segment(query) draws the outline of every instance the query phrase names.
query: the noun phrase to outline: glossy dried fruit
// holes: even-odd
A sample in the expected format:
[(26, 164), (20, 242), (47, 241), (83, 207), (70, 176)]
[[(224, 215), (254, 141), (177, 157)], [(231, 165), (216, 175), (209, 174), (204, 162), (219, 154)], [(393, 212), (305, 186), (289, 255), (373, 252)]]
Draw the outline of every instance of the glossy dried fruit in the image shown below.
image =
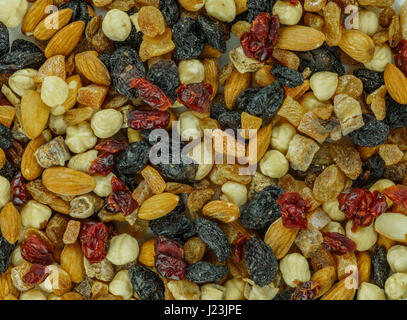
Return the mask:
[(205, 261), (202, 261), (189, 265), (186, 270), (186, 275), (187, 279), (195, 283), (201, 284), (204, 283), (215, 283), (219, 281), (227, 274), (228, 270), (227, 266), (219, 265), (215, 265)]
[(361, 68), (354, 71), (353, 74), (362, 81), (363, 85), (363, 89), (369, 94), (373, 92), (379, 88), (383, 85), (384, 85), (384, 78), (383, 73), (376, 72), (371, 70)]
[(106, 257), (108, 249), (108, 243), (110, 232), (107, 226), (103, 222), (85, 221), (81, 226), (79, 237), (84, 255), (88, 260), (91, 264), (102, 261)]
[(2, 274), (6, 272), (10, 264), (10, 261), (11, 255), (16, 246), (16, 244), (11, 244), (5, 239), (0, 230), (0, 274)]
[(371, 156), (368, 160), (362, 163), (362, 172), (358, 178), (354, 180), (352, 186), (357, 188), (368, 187), (380, 179), (384, 171), (384, 166), (385, 164), (382, 158), (378, 154), (374, 154), (376, 155)]
[(137, 130), (146, 129), (144, 130), (161, 129), (166, 128), (170, 120), (170, 116), (169, 112), (165, 111), (160, 111), (156, 110), (152, 111), (143, 111), (135, 110), (128, 113), (128, 126), (133, 129)]
[(158, 272), (164, 277), (168, 279), (176, 280), (180, 280), (185, 278), (187, 264), (184, 260), (184, 250), (181, 244), (175, 241), (168, 238), (162, 237), (158, 237), (155, 242), (155, 266)]
[(102, 152), (108, 152), (106, 153), (116, 154), (126, 149), (127, 147), (127, 143), (126, 141), (122, 141), (110, 139), (109, 139), (100, 143), (95, 146), (95, 149)]
[(4, 151), (8, 149), (12, 146), (13, 140), (12, 134), (10, 129), (0, 123), (0, 148), (4, 150)]
[(91, 164), (89, 168), (89, 173), (92, 175), (96, 175), (96, 174), (104, 176), (106, 176), (114, 170), (115, 164), (115, 156), (112, 154), (108, 152), (104, 152), (95, 159)]
[(21, 244), (20, 251), (21, 249), (21, 256), (27, 261), (31, 263), (45, 265), (49, 265), (54, 262), (54, 258), (52, 252), (52, 247), (45, 240), (34, 234), (27, 237)]
[(306, 52), (299, 52), (298, 54), (301, 60), (300, 64), (299, 71), (303, 72), (307, 67), (313, 72), (325, 71), (329, 71), (334, 72), (341, 76), (345, 74), (345, 69), (340, 60), (337, 52), (335, 47), (330, 47), (325, 44), (324, 45), (316, 49)]
[(166, 21), (167, 25), (171, 27), (178, 21), (180, 13), (177, 1), (173, 0), (160, 0), (159, 3), (159, 8), (163, 15)]
[(204, 113), (208, 110), (211, 96), (212, 94), (212, 87), (210, 84), (198, 83), (193, 83), (191, 84), (182, 84), (177, 90), (178, 97), (178, 101), (187, 107), (192, 110), (200, 113)]
[(227, 52), (226, 51), (226, 38), (224, 30), (220, 24), (220, 23), (215, 20), (203, 15), (199, 15), (197, 20), (204, 35), (205, 35), (206, 41), (209, 45), (223, 53)]
[(204, 47), (205, 41), (205, 36), (202, 32), (199, 23), (188, 17), (180, 19), (172, 28), (173, 40), (176, 46), (174, 53), (174, 57), (178, 60), (183, 60), (194, 59), (198, 57), (201, 53)]
[(143, 266), (134, 266), (129, 269), (130, 279), (134, 289), (137, 294), (141, 300), (164, 300), (164, 292), (165, 288), (163, 282), (156, 273)]
[(176, 90), (180, 84), (178, 68), (174, 61), (170, 60), (160, 60), (152, 65), (149, 69), (147, 75), (147, 80), (160, 88), (174, 103), (177, 98)]
[(274, 64), (270, 72), (275, 78), (278, 82), (279, 81), (282, 86), (286, 86), (290, 88), (294, 88), (303, 84), (304, 82), (304, 78), (302, 74), (296, 70), (294, 70), (288, 67), (283, 66), (279, 64)]
[(9, 44), (9, 33), (8, 28), (3, 24), (5, 23), (0, 22), (0, 57), (9, 52), (10, 47)]
[(292, 293), (291, 300), (312, 300), (316, 298), (319, 294), (320, 289), (320, 285), (318, 281), (308, 281), (304, 283), (303, 283), (295, 288), (294, 292)]
[(299, 228), (304, 230), (307, 229), (307, 223), (308, 225), (307, 216), (308, 212), (311, 206), (303, 199), (299, 193), (295, 192), (285, 192), (278, 198), (277, 202), (281, 209), (281, 212), (283, 224), (286, 228)]
[(146, 165), (148, 161), (149, 155), (149, 147), (146, 142), (142, 141), (138, 141), (128, 145), (128, 147), (119, 155), (117, 163), (117, 167), (118, 171), (122, 174), (129, 175), (134, 174), (141, 171)]
[(345, 236), (339, 233), (335, 232), (327, 232), (329, 233), (324, 233), (324, 238), (323, 243), (322, 245), (328, 250), (333, 253), (337, 255), (343, 255), (347, 253), (352, 252), (356, 250), (356, 244), (351, 240)]
[(121, 212), (125, 216), (132, 214), (136, 210), (138, 206), (137, 202), (133, 199), (132, 194), (126, 185), (116, 177), (112, 177), (111, 182), (112, 188), (112, 192), (107, 199), (109, 206), (117, 212)]
[(389, 132), (389, 127), (383, 122), (379, 121), (373, 116), (367, 114), (363, 114), (364, 126), (359, 129), (352, 131), (349, 136), (355, 144), (365, 147), (374, 147), (383, 144), (387, 139)]
[(171, 100), (169, 99), (161, 89), (147, 80), (143, 78), (133, 78), (131, 81), (131, 87), (137, 89), (139, 95), (147, 105), (151, 107), (160, 111), (164, 111), (168, 109), (172, 104)]
[(383, 193), (392, 201), (399, 206), (400, 206), (407, 209), (407, 187), (406, 187), (402, 185), (394, 185), (383, 190)]
[(12, 200), (14, 204), (20, 206), (24, 205), (27, 201), (26, 196), (26, 183), (20, 171), (17, 175), (16, 174), (10, 184), (12, 192)]
[(159, 9), (153, 6), (144, 6), (140, 8), (138, 13), (137, 18), (138, 25), (140, 29), (146, 36), (153, 37), (160, 35), (165, 32), (165, 24), (164, 17)]
[(22, 278), (23, 282), (27, 285), (32, 286), (37, 285), (43, 282), (47, 278), (50, 273), (49, 269), (45, 266), (38, 264), (33, 264), (30, 269)]

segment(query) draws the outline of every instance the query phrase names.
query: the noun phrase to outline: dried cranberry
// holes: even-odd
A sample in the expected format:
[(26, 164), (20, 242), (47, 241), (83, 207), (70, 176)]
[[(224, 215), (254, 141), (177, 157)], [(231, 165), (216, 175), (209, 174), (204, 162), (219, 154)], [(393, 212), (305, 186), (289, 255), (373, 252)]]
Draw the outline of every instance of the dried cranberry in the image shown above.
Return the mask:
[(21, 172), (20, 172), (15, 175), (11, 182), (11, 188), (13, 197), (12, 200), (15, 205), (19, 205), (19, 206), (23, 205), (27, 202), (26, 195), (26, 184)]
[(315, 299), (318, 295), (320, 291), (320, 283), (317, 281), (311, 281), (313, 280), (303, 283), (296, 287), (291, 297), (291, 300), (311, 300)]
[(184, 259), (184, 251), (183, 246), (179, 243), (178, 242), (166, 237), (160, 237), (155, 240), (155, 251), (156, 255), (161, 254), (169, 255), (170, 256), (180, 259)]
[(395, 50), (395, 54), (396, 53), (394, 57), (396, 66), (407, 76), (407, 41), (404, 39), (402, 39), (399, 43)]
[(82, 223), (79, 235), (79, 237), (84, 255), (88, 259), (91, 264), (102, 260), (106, 257), (108, 249), (108, 240), (110, 235), (110, 231), (108, 227), (102, 222), (87, 221)]
[(273, 50), (277, 42), (278, 36), (278, 31), (280, 27), (279, 19), (277, 15), (272, 16), (266, 12), (261, 12), (252, 22), (252, 26), (250, 32), (246, 32), (241, 36), (240, 41), (244, 51), (247, 57), (256, 59), (261, 62), (268, 60), (272, 56)]
[(187, 264), (184, 260), (184, 250), (181, 244), (173, 240), (166, 237), (158, 237), (155, 242), (155, 266), (157, 270), (163, 277), (174, 280), (180, 280), (185, 278), (186, 273), (186, 268)]
[(127, 142), (125, 141), (121, 141), (110, 139), (102, 142), (95, 146), (95, 149), (99, 151), (106, 152), (114, 154), (118, 153), (126, 149), (127, 147)]
[(170, 114), (166, 111), (142, 111), (136, 110), (128, 113), (128, 126), (133, 129), (137, 130), (148, 129), (146, 130), (157, 129), (161, 129), (165, 128), (168, 124), (170, 119)]
[(213, 92), (211, 84), (197, 83), (193, 83), (191, 84), (182, 84), (177, 90), (178, 98), (179, 102), (187, 107), (192, 110), (200, 113), (204, 113), (208, 110), (211, 96)]
[(242, 235), (242, 236), (238, 238), (235, 242), (233, 254), (236, 261), (240, 263), (242, 261), (243, 255), (243, 251), (245, 244), (247, 240), (247, 235)]
[(138, 205), (136, 201), (132, 198), (132, 194), (126, 185), (122, 181), (115, 177), (112, 177), (111, 183), (112, 187), (112, 192), (108, 198), (108, 202), (109, 206), (113, 208), (117, 212), (121, 212), (125, 217), (131, 214), (137, 209)]
[(377, 217), (383, 213), (386, 210), (387, 206), (386, 198), (379, 192), (375, 190), (372, 194), (369, 190), (363, 189), (353, 189), (348, 193), (341, 193), (338, 198), (339, 204), (339, 209), (345, 214), (346, 218), (353, 221), (352, 227), (352, 231), (355, 232), (359, 226), (366, 227), (370, 225), (373, 221), (373, 217)]
[(277, 201), (278, 204), (281, 208), (281, 212), (283, 225), (287, 228), (299, 228), (304, 230), (307, 229), (307, 220), (306, 216), (311, 206), (303, 199), (299, 193), (293, 192), (286, 192), (281, 195)]
[(51, 265), (54, 261), (52, 250), (53, 249), (46, 241), (35, 235), (29, 235), (22, 243), (20, 249), (23, 259), (31, 263), (45, 265)]
[(383, 190), (383, 193), (392, 201), (397, 205), (404, 209), (403, 211), (407, 211), (407, 187), (406, 187), (402, 185), (396, 185), (387, 188)]
[(133, 78), (131, 82), (131, 88), (137, 88), (139, 95), (147, 105), (151, 107), (160, 111), (164, 111), (168, 109), (172, 104), (172, 102), (161, 89), (147, 80), (143, 78)]
[(32, 286), (37, 285), (43, 282), (47, 278), (50, 273), (48, 268), (45, 266), (38, 264), (33, 264), (28, 272), (24, 275), (22, 279), (25, 284)]
[(324, 233), (323, 238), (324, 238), (323, 242), (323, 246), (328, 250), (333, 253), (337, 255), (343, 255), (347, 253), (352, 252), (356, 250), (356, 245), (352, 240), (341, 234), (336, 232), (327, 232), (329, 233)]
[(114, 170), (115, 164), (115, 157), (112, 153), (104, 152), (95, 159), (91, 164), (89, 169), (89, 173), (93, 175), (97, 174), (99, 175), (106, 176)]

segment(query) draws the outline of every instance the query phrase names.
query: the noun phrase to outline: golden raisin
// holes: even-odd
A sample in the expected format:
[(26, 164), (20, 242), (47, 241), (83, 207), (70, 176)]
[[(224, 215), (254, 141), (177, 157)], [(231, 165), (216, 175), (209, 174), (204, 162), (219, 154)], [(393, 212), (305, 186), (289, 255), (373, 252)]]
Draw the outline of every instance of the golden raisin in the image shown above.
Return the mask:
[(165, 30), (165, 21), (163, 16), (159, 9), (152, 6), (145, 6), (140, 9), (137, 17), (139, 26), (141, 30), (146, 36), (153, 37), (163, 34)]

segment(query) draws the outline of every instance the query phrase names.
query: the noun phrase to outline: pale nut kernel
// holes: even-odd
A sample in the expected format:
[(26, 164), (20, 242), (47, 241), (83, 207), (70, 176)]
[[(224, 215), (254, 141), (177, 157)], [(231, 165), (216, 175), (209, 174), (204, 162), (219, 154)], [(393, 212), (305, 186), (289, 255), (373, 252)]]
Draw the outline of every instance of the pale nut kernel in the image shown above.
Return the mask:
[(75, 126), (68, 126), (66, 130), (66, 135), (65, 142), (69, 149), (73, 152), (78, 154), (86, 151), (94, 147), (97, 142), (97, 138), (94, 134), (90, 126), (87, 122), (83, 122)]
[(260, 162), (260, 169), (263, 174), (272, 178), (280, 178), (287, 173), (289, 168), (289, 164), (287, 160), (283, 154), (277, 150), (271, 150), (266, 153)]
[(379, 27), (379, 17), (374, 11), (362, 10), (359, 12), (359, 26), (358, 30), (370, 36), (372, 36), (378, 31)]
[(114, 295), (119, 296), (126, 300), (130, 299), (132, 297), (133, 293), (133, 287), (130, 278), (128, 270), (120, 270), (115, 276), (109, 285), (109, 292)]
[(19, 70), (12, 74), (8, 81), (9, 86), (17, 95), (22, 96), (26, 90), (34, 89), (35, 87), (34, 79), (38, 72), (37, 70), (28, 68), (26, 69)]
[(179, 62), (178, 69), (180, 82), (183, 84), (198, 83), (203, 82), (204, 80), (204, 66), (202, 62), (196, 59), (193, 59), (189, 60), (184, 60)]
[(406, 299), (407, 297), (407, 273), (395, 273), (392, 275), (386, 280), (385, 285), (385, 292), (389, 300), (399, 300)]
[(285, 256), (280, 262), (280, 270), (282, 274), (284, 280), (287, 285), (291, 287), (296, 287), (298, 284), (298, 282), (305, 282), (310, 280), (311, 275), (308, 262), (305, 257), (298, 253), (293, 253)]
[(117, 177), (112, 173), (110, 173), (110, 174), (106, 176), (96, 175), (93, 176), (95, 180), (96, 184), (95, 188), (93, 192), (100, 197), (106, 197), (112, 192), (112, 188), (111, 183), (112, 177)]
[(106, 257), (109, 261), (115, 265), (123, 265), (127, 263), (131, 262), (137, 259), (139, 252), (139, 246), (137, 240), (131, 236), (125, 233), (113, 237), (110, 241), (109, 249)]
[(388, 63), (392, 63), (393, 59), (393, 54), (389, 46), (385, 44), (385, 45), (375, 47), (375, 52), (373, 58), (370, 62), (364, 64), (365, 68), (366, 68), (370, 70), (378, 72), (382, 72), (385, 70), (386, 66)]
[(123, 41), (127, 39), (130, 34), (132, 26), (130, 18), (126, 12), (116, 9), (112, 9), (107, 12), (103, 20), (102, 27), (103, 33), (110, 39), (114, 41)]
[(19, 300), (47, 300), (46, 295), (45, 297), (44, 293), (39, 290), (35, 289), (31, 289), (31, 290), (21, 293)]
[(56, 76), (47, 76), (43, 81), (41, 88), (41, 98), (44, 103), (48, 106), (52, 108), (57, 106), (65, 102), (68, 97), (69, 92), (69, 88), (67, 83), (63, 79)]
[(115, 134), (120, 130), (123, 123), (123, 117), (122, 113), (116, 110), (112, 109), (106, 109), (99, 111), (94, 114), (91, 120), (91, 126), (96, 137), (101, 138), (107, 138), (111, 137)]
[[(388, 179), (381, 179), (377, 181), (369, 188), (370, 193), (371, 192), (378, 191), (383, 194), (383, 190), (387, 188), (395, 185), (396, 184), (392, 181)], [(391, 207), (393, 203), (386, 195), (386, 200), (388, 207)]]
[[(51, 294), (53, 291), (52, 283), (51, 282), (51, 278), (48, 276), (43, 282), (39, 284), (39, 287), (43, 292)], [(49, 265), (47, 267), (49, 274), (58, 269), (59, 268), (55, 265)]]
[(322, 207), (324, 211), (325, 211), (332, 220), (339, 221), (344, 221), (346, 218), (345, 214), (339, 209), (339, 203), (337, 199), (333, 200), (323, 203)]
[(27, 12), (28, 6), (27, 0), (0, 0), (0, 21), (4, 23), (8, 28), (14, 28), (18, 26), (22, 21), (26, 12)]
[(233, 0), (207, 0), (205, 4), (205, 8), (208, 15), (213, 17), (221, 21), (226, 22), (231, 22), (235, 19), (236, 15), (236, 8), (235, 1)]
[(199, 181), (208, 175), (211, 171), (213, 167), (214, 163), (214, 158), (212, 146), (211, 144), (206, 144), (205, 140), (193, 147), (188, 156), (198, 164), (198, 168), (195, 175), (195, 180)]
[(10, 182), (5, 178), (6, 177), (0, 176), (0, 209), (7, 203), (9, 202), (11, 198), (10, 187)]
[(272, 11), (273, 15), (278, 15), (280, 23), (286, 25), (296, 25), (301, 19), (303, 13), (303, 9), (301, 3), (298, 1), (296, 5), (294, 5), (287, 1), (278, 0), (274, 5)]
[[(320, 101), (311, 90), (302, 96), (302, 97), (299, 103), (309, 111), (313, 111), (313, 109), (326, 107), (329, 103), (328, 101)], [(339, 82), (339, 77), (338, 79), (338, 84)]]
[(350, 239), (355, 242), (358, 251), (366, 251), (368, 250), (376, 243), (377, 239), (377, 234), (375, 230), (374, 229), (374, 224), (368, 225), (370, 226), (364, 227), (358, 226), (357, 230), (355, 232), (351, 231), (353, 222), (352, 221), (348, 221), (346, 225), (346, 236)]
[(181, 137), (186, 141), (188, 141), (200, 138), (203, 136), (203, 132), (200, 126), (200, 122), (198, 118), (194, 116), (192, 112), (188, 111), (181, 114), (178, 119), (178, 131)]
[(64, 135), (68, 126), (64, 120), (64, 116), (62, 115), (56, 116), (51, 114), (49, 118), (49, 122), (48, 124), (49, 128), (54, 134), (59, 135)]
[(233, 203), (237, 206), (239, 207), (246, 203), (247, 199), (247, 189), (245, 185), (238, 183), (230, 181), (229, 181), (224, 184), (223, 184), (221, 189), (222, 193), (220, 197), (221, 200), (228, 201)]
[(322, 230), (322, 232), (334, 232), (339, 233), (343, 235), (345, 235), (345, 231), (341, 224), (340, 223), (335, 221), (332, 221), (326, 225)]
[(88, 173), (91, 163), (96, 159), (98, 155), (98, 151), (96, 150), (89, 150), (89, 151), (77, 154), (70, 159), (67, 166), (68, 167), (75, 170), (82, 171)]
[(387, 300), (383, 289), (382, 289), (378, 286), (374, 284), (366, 282), (363, 282), (360, 286), (357, 295), (357, 300)]
[(26, 228), (33, 227), (31, 228), (41, 229), (45, 228), (46, 225), (52, 214), (52, 210), (49, 207), (34, 200), (30, 200), (22, 209), (21, 211), (22, 225)]
[(336, 73), (326, 71), (322, 71), (313, 74), (310, 79), (310, 86), (313, 92), (317, 99), (323, 101), (331, 99), (335, 93), (338, 83), (338, 74)]
[(396, 272), (407, 273), (407, 247), (402, 245), (394, 245), (388, 250), (387, 255), (387, 260), (393, 272), (398, 273)]
[(226, 291), (225, 287), (217, 284), (208, 283), (201, 286), (201, 300), (222, 300), (224, 299), (225, 291)]
[(246, 283), (241, 279), (235, 278), (228, 280), (225, 284), (226, 291), (225, 294), (225, 300), (244, 300), (244, 290)]
[(22, 257), (21, 255), (21, 251), (20, 246), (17, 246), (13, 251), (11, 255), (11, 256), (10, 260), (12, 265), (17, 267), (25, 263), (25, 261)]
[(271, 146), (272, 148), (277, 150), (283, 154), (286, 154), (288, 150), (289, 144), (292, 138), (296, 135), (296, 131), (295, 127), (288, 123), (282, 123), (272, 128)]

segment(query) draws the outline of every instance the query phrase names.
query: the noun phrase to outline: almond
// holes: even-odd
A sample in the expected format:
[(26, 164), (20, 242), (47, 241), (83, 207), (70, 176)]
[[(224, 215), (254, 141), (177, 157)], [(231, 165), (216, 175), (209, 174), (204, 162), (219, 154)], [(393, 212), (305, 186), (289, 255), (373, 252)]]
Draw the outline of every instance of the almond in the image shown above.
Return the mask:
[(328, 266), (317, 271), (312, 275), (311, 280), (319, 282), (320, 286), (320, 288), (319, 292), (317, 296), (315, 296), (315, 299), (322, 296), (331, 288), (334, 283), (336, 279), (336, 272), (334, 267), (330, 266)]
[[(19, 293), (19, 291), (14, 285), (11, 276), (11, 272), (12, 266), (9, 266), (9, 267), (6, 272), (2, 273), (0, 276), (0, 299), (3, 300), (7, 300), (12, 299), (9, 297), (13, 296), (18, 297)], [(17, 300), (16, 298), (13, 299)]]
[(0, 216), (0, 226), (1, 232), (4, 237), (9, 243), (14, 244), (18, 239), (22, 230), (22, 221), (21, 216), (19, 212), (11, 202), (8, 202), (1, 211)]
[(68, 8), (59, 10), (51, 14), (41, 21), (36, 27), (34, 31), (34, 37), (39, 40), (44, 41), (48, 40), (59, 30), (68, 24), (71, 18), (72, 14), (72, 10)]
[(34, 154), (39, 147), (47, 142), (46, 138), (42, 135), (41, 135), (35, 139), (30, 141), (25, 149), (22, 157), (21, 166), (21, 171), (24, 178), (28, 180), (34, 180), (40, 176), (43, 170), (43, 168), (37, 163), (36, 158)]
[(138, 212), (138, 218), (146, 220), (152, 220), (157, 219), (164, 216), (172, 211), (177, 205), (179, 201), (179, 197), (171, 193), (160, 193), (162, 194), (155, 195), (144, 201), (140, 208)]
[(239, 95), (246, 89), (250, 86), (251, 78), (251, 73), (240, 73), (235, 67), (232, 72), (226, 81), (224, 91), (225, 101), (226, 105), (229, 109), (233, 108), (236, 102)]
[(23, 21), (22, 22), (21, 30), (24, 34), (31, 33), (33, 32), (36, 27), (45, 16), (46, 16), (47, 12), (47, 7), (53, 5), (53, 0), (37, 0), (29, 9), (24, 17)]
[(89, 51), (85, 51), (75, 55), (75, 62), (76, 66), (80, 72), (86, 78), (93, 83), (101, 85), (110, 86), (111, 81), (108, 69), (106, 67), (102, 61), (98, 58), (96, 52)]
[(359, 282), (361, 283), (370, 281), (371, 271), (372, 266), (370, 254), (368, 252), (364, 251), (365, 252), (358, 252), (357, 257), (357, 263), (359, 275)]
[(76, 21), (69, 24), (57, 32), (52, 38), (47, 45), (45, 49), (45, 56), (48, 58), (52, 56), (60, 54), (66, 56), (74, 49), (80, 40), (85, 28), (85, 23), (82, 21)]
[(271, 224), (267, 231), (265, 235), (264, 242), (269, 245), (272, 249), (277, 259), (282, 259), (288, 252), (293, 244), (299, 230), (300, 229), (293, 229), (284, 227), (282, 222), (282, 218), (280, 218)]
[(28, 138), (33, 139), (37, 138), (46, 127), (48, 122), (50, 112), (49, 107), (44, 104), (42, 100), (39, 92), (32, 90), (26, 90), (22, 96), (21, 105), (21, 114), (22, 124), (25, 132)]
[(384, 79), (386, 87), (391, 97), (397, 102), (401, 104), (407, 104), (407, 79), (401, 70), (394, 65), (389, 62), (386, 66), (384, 73)]
[(350, 283), (350, 279), (346, 278), (344, 278), (337, 283), (326, 293), (322, 296), (321, 300), (353, 300), (354, 297), (356, 292), (356, 288), (353, 288)]
[(271, 140), (272, 128), (272, 123), (258, 130), (257, 135), (250, 139), (248, 146), (247, 152), (248, 164), (255, 164), (262, 159), (268, 148)]
[(298, 25), (293, 26), (283, 27), (279, 29), (279, 35), (276, 47), (280, 49), (290, 50), (295, 51), (306, 51), (313, 50), (321, 46), (324, 42), (326, 38), (322, 32), (310, 27)]
[(225, 223), (229, 223), (234, 221), (238, 219), (240, 215), (239, 207), (232, 203), (226, 201), (217, 200), (207, 203), (203, 208), (201, 213), (209, 218), (218, 220)]
[(153, 267), (155, 264), (155, 246), (154, 248), (155, 243), (155, 239), (150, 239), (145, 242), (141, 246), (138, 258), (138, 261), (142, 264), (149, 267)]
[(141, 171), (141, 174), (145, 180), (148, 186), (154, 194), (158, 194), (163, 193), (166, 187), (166, 183), (158, 171), (152, 167), (148, 165)]
[(85, 275), (85, 269), (83, 261), (83, 255), (81, 247), (78, 242), (73, 243), (75, 244), (66, 245), (62, 251), (60, 258), (61, 267), (70, 275), (72, 282), (79, 283), (84, 279)]
[(362, 63), (366, 63), (370, 62), (373, 58), (375, 50), (375, 45), (372, 39), (368, 35), (357, 30), (344, 30), (342, 37), (339, 43), (339, 47), (347, 54), (352, 58), (357, 61)]
[(93, 191), (96, 185), (95, 179), (91, 176), (83, 172), (64, 167), (54, 167), (44, 170), (42, 177), (42, 181), (44, 185), (48, 190), (57, 194), (64, 195), (72, 195), (70, 196), (82, 195)]
[(209, 84), (212, 86), (212, 93), (211, 98), (215, 97), (216, 94), (218, 90), (219, 76), (219, 69), (218, 64), (216, 59), (203, 59), (202, 62), (204, 66), (204, 83)]

